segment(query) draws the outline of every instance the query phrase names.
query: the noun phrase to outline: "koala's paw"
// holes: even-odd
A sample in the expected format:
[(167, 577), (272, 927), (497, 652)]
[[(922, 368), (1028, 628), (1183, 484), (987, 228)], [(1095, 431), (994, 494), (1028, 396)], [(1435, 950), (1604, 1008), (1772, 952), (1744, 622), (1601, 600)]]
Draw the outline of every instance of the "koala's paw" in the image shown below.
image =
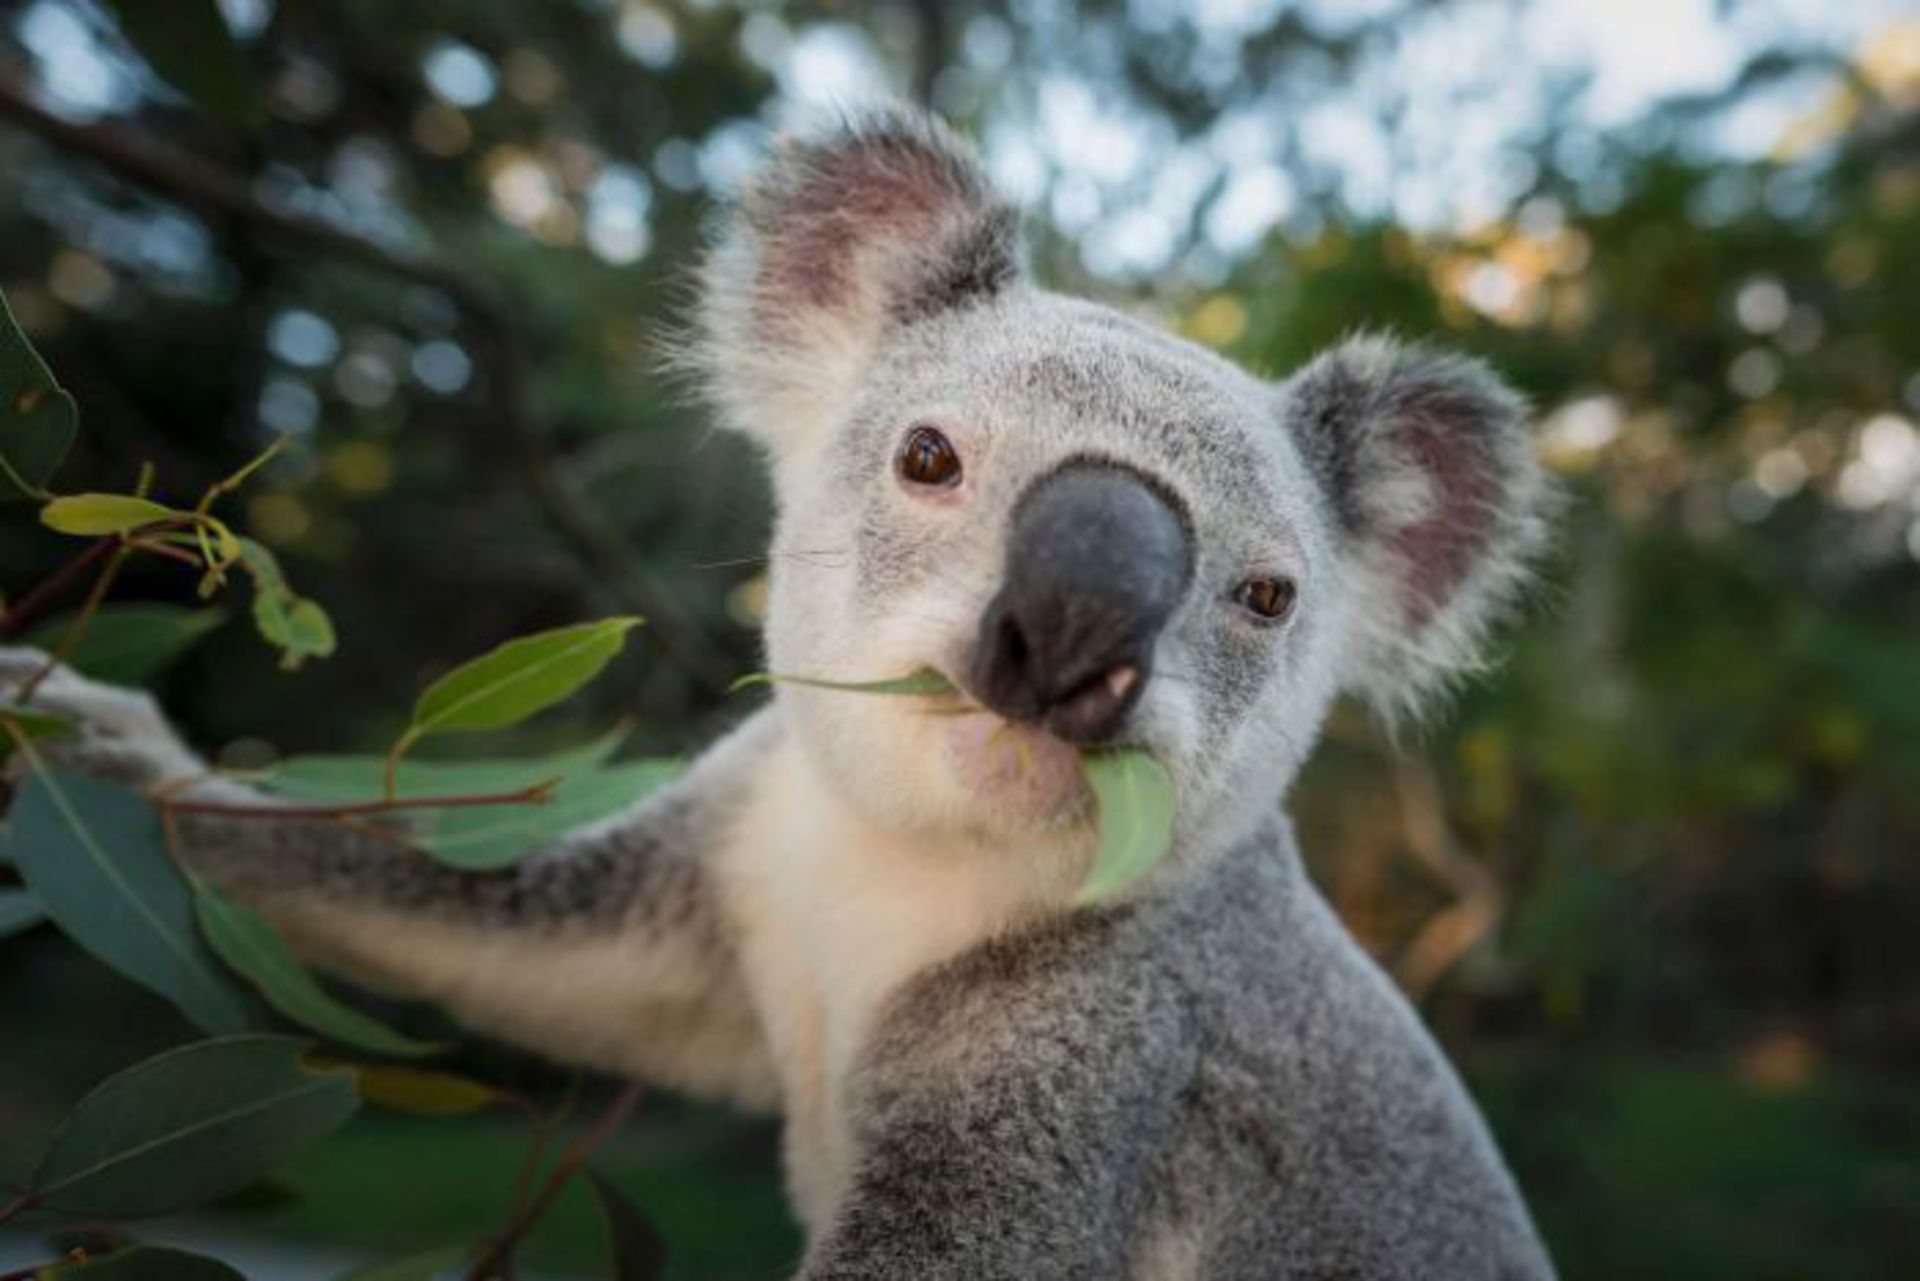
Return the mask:
[[(57, 667), (33, 692), (31, 707), (74, 722), (73, 730), (36, 743), (36, 749), (56, 764), (108, 779), (142, 787), (198, 771), (199, 763), (181, 743), (152, 698), (147, 694), (90, 680), (65, 667)], [(0, 647), (0, 701), (17, 701), (23, 688), (47, 662), (46, 653), (25, 647)]]

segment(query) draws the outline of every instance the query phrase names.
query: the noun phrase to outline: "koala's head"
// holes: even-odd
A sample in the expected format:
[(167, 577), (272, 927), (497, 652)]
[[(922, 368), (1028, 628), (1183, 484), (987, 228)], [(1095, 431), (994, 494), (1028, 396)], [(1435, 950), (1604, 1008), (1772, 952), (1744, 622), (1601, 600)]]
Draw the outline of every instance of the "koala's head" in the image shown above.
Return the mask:
[(917, 701), (788, 687), (781, 694), (789, 719), (832, 785), (878, 822), (997, 835), (1068, 825), (1085, 813), (1077, 747), (1126, 742), (1153, 750), (1177, 780), (1185, 822), (1231, 822), (1279, 795), (1309, 749), (1331, 699), (1344, 688), (1403, 709), (1471, 661), (1490, 617), (1510, 594), (1537, 529), (1541, 492), (1519, 401), (1479, 364), (1377, 339), (1354, 339), (1276, 383), (1106, 308), (1042, 291), (1024, 271), (1016, 212), (996, 197), (966, 148), (936, 123), (890, 112), (783, 146), (735, 212), (704, 274), (698, 363), (724, 414), (771, 455), (778, 501), (768, 624), (769, 663), (776, 672), (865, 681), (937, 668), (988, 710), (939, 716)]

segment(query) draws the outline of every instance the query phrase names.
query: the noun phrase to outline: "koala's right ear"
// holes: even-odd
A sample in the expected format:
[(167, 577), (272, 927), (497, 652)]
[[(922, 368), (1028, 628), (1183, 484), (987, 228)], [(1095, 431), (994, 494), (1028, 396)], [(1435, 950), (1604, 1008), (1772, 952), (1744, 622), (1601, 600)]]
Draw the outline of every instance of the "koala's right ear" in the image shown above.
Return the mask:
[(782, 454), (802, 445), (844, 410), (875, 347), (891, 327), (935, 312), (992, 298), (1022, 275), (1017, 213), (995, 195), (969, 148), (943, 126), (921, 114), (895, 109), (859, 117), (826, 134), (787, 139), (744, 194), (706, 263), (700, 283), (700, 324), (691, 361), (731, 424)]

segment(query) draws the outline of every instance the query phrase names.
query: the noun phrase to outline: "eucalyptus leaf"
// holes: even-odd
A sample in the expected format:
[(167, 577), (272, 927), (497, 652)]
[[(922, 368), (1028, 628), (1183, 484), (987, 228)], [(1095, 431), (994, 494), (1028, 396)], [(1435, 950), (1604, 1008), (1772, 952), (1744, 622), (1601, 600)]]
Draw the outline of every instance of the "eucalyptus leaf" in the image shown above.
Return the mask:
[(410, 740), (450, 731), (480, 731), (507, 728), (570, 696), (599, 673), (622, 648), (627, 633), (642, 623), (638, 617), (624, 616), (543, 632), (510, 641), (444, 675), (418, 698), (408, 733)]
[(548, 800), (536, 804), (451, 808), (434, 811), (417, 834), (419, 846), (439, 863), (470, 870), (489, 870), (508, 866), (574, 829), (620, 813), (677, 776), (683, 766), (676, 760), (631, 761), (596, 770), (578, 772), (560, 780)]
[(40, 521), (48, 528), (61, 533), (80, 536), (102, 536), (127, 533), (162, 522), (193, 520), (193, 515), (136, 495), (95, 492), (53, 498), (40, 509)]
[(253, 539), (236, 539), (238, 559), (254, 581), (253, 614), (257, 632), (282, 653), (281, 667), (296, 671), (307, 659), (329, 657), (337, 648), (337, 638), (330, 619), (318, 604), (296, 595), (289, 586), (275, 556)]
[(598, 1201), (608, 1233), (613, 1261), (613, 1281), (657, 1281), (664, 1275), (667, 1252), (663, 1238), (649, 1218), (615, 1185), (598, 1171), (589, 1168), (587, 1174)]
[(252, 123), (261, 115), (261, 101), (250, 66), (214, 0), (107, 0), (125, 37), (161, 78), (209, 113), (235, 123)]
[(8, 888), (0, 890), (0, 939), (24, 931), (45, 919), (45, 910), (29, 891)]
[[(453, 762), (404, 760), (397, 769), (395, 794), (399, 799), (512, 794), (544, 783), (552, 786), (544, 800), (522, 804), (447, 807), (409, 812), (410, 838), (416, 846), (445, 864), (471, 870), (499, 869), (579, 826), (619, 813), (678, 775), (684, 766), (676, 759), (653, 759), (603, 764), (628, 736), (624, 727), (569, 751), (534, 757)], [(310, 803), (349, 804), (383, 797), (385, 758), (365, 756), (302, 756), (285, 759), (264, 777), (262, 785), (277, 795)]]
[(411, 1056), (432, 1053), (443, 1047), (406, 1037), (365, 1014), (341, 1003), (329, 994), (293, 955), (270, 924), (255, 912), (220, 893), (211, 883), (197, 876), (191, 880), (197, 916), (204, 939), (227, 964), (251, 982), (271, 1006), (290, 1019), (335, 1040), (388, 1056)]
[(1094, 862), (1077, 896), (1081, 904), (1093, 904), (1112, 896), (1152, 870), (1172, 849), (1176, 789), (1165, 768), (1150, 754), (1134, 747), (1083, 752), (1083, 765), (1097, 801), (1098, 841)]
[(359, 1106), (350, 1074), (314, 1071), (300, 1061), (312, 1043), (303, 1038), (255, 1034), (203, 1041), (172, 1049), (115, 1074), (82, 1098), (61, 1122), (28, 1185), (48, 1208), (69, 1213), (125, 1217), (171, 1213), (218, 1200), (254, 1182), (279, 1162), (315, 1144), (341, 1125)]
[(431, 1281), (438, 1276), (458, 1270), (473, 1252), (471, 1247), (464, 1245), (450, 1245), (413, 1254), (399, 1259), (369, 1264), (341, 1275), (336, 1281)]
[(190, 892), (168, 858), (155, 809), (140, 796), (123, 788), (65, 771), (38, 769), (30, 775), (13, 804), (3, 843), (22, 877), (55, 923), (82, 948), (129, 978), (165, 996), (203, 1030), (233, 1032), (249, 1026), (253, 1007), (198, 937)]
[(40, 1273), (42, 1281), (246, 1281), (244, 1275), (229, 1265), (209, 1257), (169, 1247), (137, 1245), (80, 1262), (57, 1266)]
[(469, 1115), (501, 1100), (501, 1093), (493, 1087), (457, 1074), (390, 1064), (349, 1065), (353, 1073), (357, 1090), (363, 1099), (389, 1109), (421, 1116), (442, 1117)]
[(816, 677), (765, 672), (746, 675), (735, 681), (731, 688), (735, 691), (758, 685), (788, 684), (846, 692), (891, 695), (934, 696), (958, 695), (960, 691), (946, 676), (930, 668), (924, 668), (905, 676), (868, 681), (845, 681)]
[(67, 454), (77, 433), (78, 411), (72, 396), (62, 389), (18, 325), (4, 298), (0, 293), (0, 499), (43, 498), (46, 485)]
[[(112, 683), (137, 685), (147, 682), (178, 660), (228, 618), (220, 609), (195, 609), (178, 605), (142, 602), (102, 606), (96, 611), (80, 641), (65, 660), (68, 665), (90, 677)], [(52, 652), (76, 619), (70, 614), (53, 619), (26, 633), (23, 643)]]
[[(602, 764), (618, 750), (631, 731), (622, 726), (578, 747), (539, 756), (448, 761), (407, 759), (398, 766), (395, 794), (401, 798), (510, 793)], [(380, 756), (311, 754), (288, 757), (277, 763), (261, 780), (263, 786), (281, 796), (316, 803), (349, 803), (378, 799), (384, 795), (386, 758)]]

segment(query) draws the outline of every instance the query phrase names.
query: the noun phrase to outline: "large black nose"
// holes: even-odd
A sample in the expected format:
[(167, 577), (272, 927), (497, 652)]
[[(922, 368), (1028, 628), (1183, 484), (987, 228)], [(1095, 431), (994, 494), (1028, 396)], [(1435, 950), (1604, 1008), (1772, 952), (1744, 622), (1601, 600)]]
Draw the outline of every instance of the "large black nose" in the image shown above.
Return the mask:
[(1148, 678), (1154, 644), (1183, 593), (1192, 567), (1186, 522), (1165, 495), (1133, 471), (1113, 465), (1089, 462), (1070, 465), (1036, 483), (1016, 507), (1001, 588), (982, 618), (971, 661), (970, 680), (975, 696), (1008, 719), (1038, 722), (1068, 741), (1091, 742), (1111, 736), (1137, 699)]

